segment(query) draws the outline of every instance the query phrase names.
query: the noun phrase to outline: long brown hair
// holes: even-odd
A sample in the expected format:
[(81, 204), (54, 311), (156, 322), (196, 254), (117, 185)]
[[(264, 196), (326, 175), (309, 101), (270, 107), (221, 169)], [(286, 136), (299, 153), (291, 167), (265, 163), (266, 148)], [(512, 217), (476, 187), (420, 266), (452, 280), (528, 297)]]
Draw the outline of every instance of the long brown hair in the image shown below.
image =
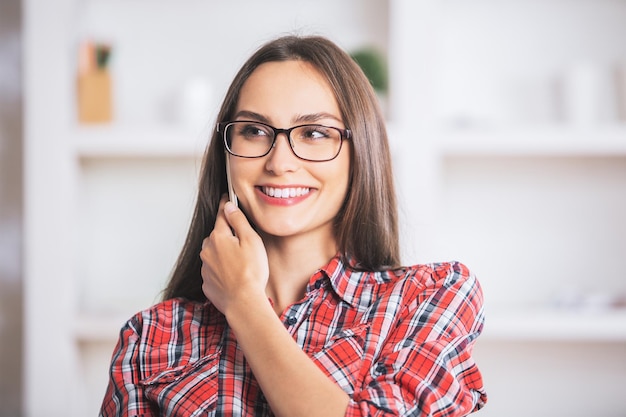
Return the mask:
[[(254, 70), (263, 63), (280, 61), (299, 60), (310, 63), (326, 78), (333, 90), (345, 124), (352, 132), (350, 185), (343, 205), (335, 220), (335, 232), (340, 254), (354, 269), (377, 271), (399, 266), (399, 248), (396, 200), (388, 141), (383, 117), (375, 94), (367, 78), (349, 55), (328, 39), (317, 36), (294, 36), (290, 35), (273, 40), (263, 46), (249, 58), (236, 75), (227, 92), (217, 118), (219, 122), (231, 120), (235, 112), (241, 89)], [(214, 130), (203, 159), (197, 200), (188, 235), (169, 282), (163, 294), (164, 299), (179, 297), (200, 301), (206, 300), (202, 291), (201, 262), (199, 255), (203, 239), (211, 233), (217, 214), (220, 197), (227, 192), (224, 146), (219, 133)]]

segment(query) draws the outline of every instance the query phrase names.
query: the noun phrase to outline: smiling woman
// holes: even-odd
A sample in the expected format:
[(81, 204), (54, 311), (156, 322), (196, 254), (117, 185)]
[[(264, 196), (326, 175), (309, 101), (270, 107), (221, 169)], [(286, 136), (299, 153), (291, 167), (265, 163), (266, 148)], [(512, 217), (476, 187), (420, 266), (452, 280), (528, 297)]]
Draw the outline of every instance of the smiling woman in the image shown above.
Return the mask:
[[(346, 131), (342, 115), (330, 86), (323, 76), (308, 62), (290, 60), (264, 63), (257, 68), (242, 86), (235, 113), (235, 126), (243, 126), (237, 118), (243, 115), (259, 115), (255, 118), (289, 128), (278, 130), (268, 125), (256, 130), (268, 134), (255, 133), (255, 137), (269, 138), (263, 146), (265, 151), (256, 158), (231, 158), (231, 171), (234, 179), (233, 184), (243, 210), (262, 236), (266, 235), (266, 251), (271, 252), (275, 249), (267, 245), (278, 243), (281, 247), (302, 248), (308, 252), (309, 265), (301, 265), (298, 272), (306, 276), (295, 282), (305, 282), (312, 273), (336, 254), (337, 247), (333, 230), (333, 222), (347, 195), (350, 170), (350, 145), (341, 146)], [(234, 135), (224, 137), (231, 140), (231, 146), (240, 145), (250, 148), (250, 133), (245, 139), (235, 131)], [(274, 296), (275, 308), (279, 309), (298, 300), (280, 300)], [(290, 196), (299, 188), (309, 191), (298, 196)], [(312, 131), (325, 139), (311, 140)], [(291, 253), (290, 258), (303, 258), (298, 253)], [(264, 189), (274, 189), (273, 195), (264, 193)], [(280, 241), (269, 237), (281, 237)], [(301, 125), (306, 122), (316, 124)]]
[[(101, 416), (152, 415), (279, 415), (357, 416), (361, 415), (462, 416), (482, 407), (486, 400), (481, 375), (472, 358), (472, 348), (483, 327), (482, 291), (475, 277), (459, 262), (400, 267), (396, 205), (386, 130), (372, 87), (353, 59), (326, 38), (286, 36), (265, 44), (245, 63), (232, 82), (218, 116), (218, 122), (205, 155), (194, 217), (185, 243), (162, 302), (128, 320), (112, 359), (109, 384), (102, 406)], [(227, 200), (227, 164), (239, 206)]]

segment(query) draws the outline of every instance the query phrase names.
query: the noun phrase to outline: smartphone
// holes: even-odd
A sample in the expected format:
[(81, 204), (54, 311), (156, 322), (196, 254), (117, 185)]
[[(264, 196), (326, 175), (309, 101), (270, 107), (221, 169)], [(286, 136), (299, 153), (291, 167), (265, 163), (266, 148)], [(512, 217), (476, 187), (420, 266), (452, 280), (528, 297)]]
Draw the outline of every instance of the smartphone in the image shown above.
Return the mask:
[(229, 200), (237, 206), (238, 206), (238, 200), (233, 188), (231, 179), (230, 166), (230, 162), (229, 164), (230, 157), (229, 153), (225, 150), (225, 162), (226, 172), (228, 191), (229, 196)]

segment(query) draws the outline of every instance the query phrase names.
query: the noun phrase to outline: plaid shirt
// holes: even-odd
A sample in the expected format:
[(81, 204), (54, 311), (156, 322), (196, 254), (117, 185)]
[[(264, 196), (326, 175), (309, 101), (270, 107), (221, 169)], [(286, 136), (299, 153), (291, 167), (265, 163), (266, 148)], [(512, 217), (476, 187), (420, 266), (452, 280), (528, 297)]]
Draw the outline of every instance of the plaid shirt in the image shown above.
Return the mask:
[[(474, 343), (483, 328), (483, 299), (479, 283), (460, 262), (422, 265), (381, 272), (357, 272), (347, 268), (338, 257), (311, 277), (304, 299), (288, 308), (280, 318), (297, 343), (320, 368), (351, 397), (346, 416), (462, 416), (481, 408), (486, 401), (481, 375), (471, 356)], [(232, 416), (269, 416), (273, 415), (223, 315), (210, 304), (172, 298), (136, 315), (122, 328), (119, 341), (113, 355), (108, 386), (99, 416)]]

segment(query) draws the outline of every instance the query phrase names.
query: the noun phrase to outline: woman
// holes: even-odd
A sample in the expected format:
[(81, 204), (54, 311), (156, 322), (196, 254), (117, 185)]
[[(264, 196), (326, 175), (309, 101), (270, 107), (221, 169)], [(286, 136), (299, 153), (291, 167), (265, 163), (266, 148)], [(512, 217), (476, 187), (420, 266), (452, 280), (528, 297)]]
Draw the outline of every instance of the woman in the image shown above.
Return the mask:
[[(218, 124), (205, 156), (197, 203), (189, 234), (161, 303), (133, 317), (122, 330), (111, 364), (110, 380), (101, 411), (101, 416), (158, 415), (352, 416), (363, 415), (455, 416), (469, 414), (486, 403), (481, 376), (470, 354), (483, 325), (482, 295), (478, 282), (461, 263), (448, 263), (400, 267), (395, 195), (386, 132), (375, 94), (362, 72), (346, 53), (325, 38), (287, 36), (267, 43), (246, 62), (230, 86), (218, 116)], [(226, 157), (240, 208), (227, 200)]]

